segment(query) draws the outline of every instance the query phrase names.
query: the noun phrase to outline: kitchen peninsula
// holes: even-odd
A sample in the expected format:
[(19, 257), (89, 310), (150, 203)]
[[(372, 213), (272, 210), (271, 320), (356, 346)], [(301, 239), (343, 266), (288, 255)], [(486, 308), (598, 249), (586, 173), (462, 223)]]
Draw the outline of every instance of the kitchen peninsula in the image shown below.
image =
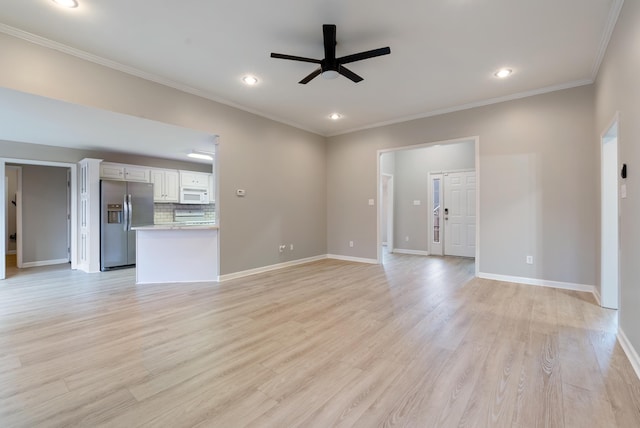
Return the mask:
[(136, 284), (157, 283), (198, 282), (207, 282), (218, 281), (219, 270), (218, 263), (218, 225), (210, 224), (184, 225), (172, 223), (136, 227), (136, 279)]

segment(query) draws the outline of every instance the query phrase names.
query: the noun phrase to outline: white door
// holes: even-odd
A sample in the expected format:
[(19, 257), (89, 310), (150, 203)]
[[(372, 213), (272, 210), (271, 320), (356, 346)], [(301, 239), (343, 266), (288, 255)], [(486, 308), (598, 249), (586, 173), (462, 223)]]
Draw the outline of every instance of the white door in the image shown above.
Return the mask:
[(443, 211), (445, 234), (444, 232), (445, 255), (475, 257), (476, 217), (476, 178), (475, 171), (444, 173), (444, 213)]

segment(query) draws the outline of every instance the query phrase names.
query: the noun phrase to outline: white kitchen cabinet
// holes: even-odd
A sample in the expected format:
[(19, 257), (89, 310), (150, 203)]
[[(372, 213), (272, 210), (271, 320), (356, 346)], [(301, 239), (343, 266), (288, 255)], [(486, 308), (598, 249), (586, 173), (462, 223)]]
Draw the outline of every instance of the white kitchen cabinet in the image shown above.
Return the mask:
[(119, 180), (128, 181), (149, 182), (149, 168), (140, 167), (136, 166), (103, 162), (100, 167), (100, 177), (104, 179)]
[(202, 188), (209, 189), (209, 177), (211, 174), (197, 172), (191, 171), (184, 171), (180, 170), (180, 186), (183, 187), (198, 188)]
[(124, 180), (124, 166), (121, 165), (105, 163), (103, 162), (100, 166), (100, 178), (106, 179), (119, 180)]
[(150, 172), (150, 180), (154, 185), (154, 202), (161, 203), (175, 203), (179, 201), (179, 172), (176, 170), (172, 170), (152, 169)]
[(125, 180), (130, 181), (149, 182), (149, 169), (147, 168), (133, 167), (129, 166), (125, 166), (124, 170), (125, 174)]

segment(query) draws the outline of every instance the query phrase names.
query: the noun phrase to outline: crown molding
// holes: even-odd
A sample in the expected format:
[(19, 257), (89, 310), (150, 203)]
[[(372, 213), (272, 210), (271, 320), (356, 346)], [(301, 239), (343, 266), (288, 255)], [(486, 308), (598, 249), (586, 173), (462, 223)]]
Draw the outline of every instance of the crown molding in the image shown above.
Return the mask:
[(622, 8), (624, 4), (624, 0), (614, 0), (611, 6), (603, 34), (600, 43), (595, 61), (591, 73), (592, 80), (595, 81), (599, 72), (600, 67), (604, 58), (610, 40), (614, 30)]
[(594, 81), (590, 79), (584, 79), (547, 87), (534, 90), (517, 93), (501, 97), (493, 98), (447, 108), (435, 110), (420, 114), (405, 116), (395, 119), (389, 121), (381, 122), (361, 127), (350, 129), (327, 135), (327, 137), (332, 137), (375, 128), (396, 124), (413, 120), (422, 119), (440, 115), (450, 113), (476, 108), (529, 97), (581, 86), (593, 84)]
[(300, 124), (277, 117), (264, 112), (246, 107), (217, 96), (213, 94), (160, 76), (101, 57), (25, 31), (0, 23), (0, 32), (16, 38), (54, 50), (72, 56), (118, 71), (149, 81), (165, 86), (218, 103), (252, 114), (321, 136), (325, 136), (322, 133), (304, 126)]

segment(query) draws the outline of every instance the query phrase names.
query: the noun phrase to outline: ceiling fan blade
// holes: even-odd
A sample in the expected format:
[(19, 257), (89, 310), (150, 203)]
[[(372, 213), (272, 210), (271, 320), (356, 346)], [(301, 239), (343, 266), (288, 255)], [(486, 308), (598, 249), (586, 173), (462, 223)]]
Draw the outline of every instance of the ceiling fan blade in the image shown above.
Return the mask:
[(323, 27), (324, 49), (325, 53), (325, 60), (331, 63), (336, 57), (336, 25), (330, 24), (324, 24)]
[(342, 75), (346, 77), (356, 83), (357, 83), (363, 80), (363, 78), (345, 67), (341, 66), (338, 67), (338, 72)]
[(321, 74), (322, 70), (320, 67), (313, 72), (307, 76), (298, 83), (302, 84), (306, 84), (310, 81), (316, 77)]
[(390, 47), (385, 47), (383, 48), (376, 49), (345, 56), (337, 59), (338, 64), (345, 64), (366, 59), (384, 55), (390, 54)]
[(284, 54), (275, 53), (271, 53), (271, 58), (275, 58), (282, 59), (297, 61), (314, 63), (319, 64), (321, 63), (321, 60), (314, 59), (310, 58), (295, 56)]

